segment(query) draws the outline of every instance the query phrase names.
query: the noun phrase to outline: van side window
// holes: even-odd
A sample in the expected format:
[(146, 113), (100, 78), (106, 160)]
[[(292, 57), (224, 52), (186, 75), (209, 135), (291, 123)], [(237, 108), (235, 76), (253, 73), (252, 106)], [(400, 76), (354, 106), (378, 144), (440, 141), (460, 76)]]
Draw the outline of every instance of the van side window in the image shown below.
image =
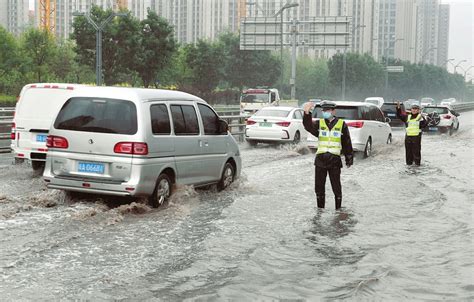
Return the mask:
[(202, 104), (198, 104), (198, 106), (202, 119), (202, 120), (204, 127), (204, 133), (207, 135), (214, 135), (219, 134), (219, 118), (212, 109), (207, 106)]
[(188, 105), (172, 105), (171, 110), (173, 121), (174, 127), (174, 131), (176, 135), (199, 135), (199, 128), (197, 116), (194, 106)]
[(383, 122), (384, 122), (384, 117), (380, 109), (378, 108), (373, 108), (374, 112), (374, 116), (376, 121)]
[(171, 132), (170, 121), (168, 110), (165, 104), (155, 104), (150, 107), (151, 120), (152, 132), (154, 134), (170, 134)]

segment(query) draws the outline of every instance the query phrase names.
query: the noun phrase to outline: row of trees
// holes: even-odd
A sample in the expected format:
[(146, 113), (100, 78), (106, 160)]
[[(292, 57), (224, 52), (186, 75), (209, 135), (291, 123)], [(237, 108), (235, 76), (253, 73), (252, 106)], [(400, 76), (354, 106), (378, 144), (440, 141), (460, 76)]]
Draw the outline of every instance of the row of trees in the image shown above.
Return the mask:
[[(179, 45), (173, 35), (173, 29), (166, 21), (150, 10), (147, 18), (141, 21), (129, 14), (115, 19), (104, 27), (103, 38), (103, 77), (106, 85), (124, 84), (132, 86), (176, 88), (202, 96), (211, 101), (236, 100), (240, 91), (245, 87), (268, 86), (281, 87), (283, 96), (288, 97), (290, 90), (289, 82), (290, 72), (289, 52), (285, 53), (283, 62), (269, 51), (240, 51), (239, 35), (232, 33), (224, 33), (214, 42), (202, 40), (195, 44)], [(47, 31), (30, 29), (17, 39), (0, 27), (0, 94), (17, 95), (23, 85), (30, 82), (57, 82), (95, 83), (95, 31), (84, 17), (75, 17), (73, 25), (74, 30), (70, 40), (57, 42)], [(376, 62), (371, 56), (348, 53), (346, 59), (346, 99), (362, 99), (368, 96), (381, 96), (399, 98), (413, 98), (428, 96), (438, 98), (455, 96), (461, 98), (465, 91), (463, 76), (451, 74), (439, 67), (391, 60), (388, 65), (404, 65), (405, 73), (389, 74), (389, 90), (385, 90), (384, 62)], [(329, 59), (312, 59), (300, 56), (297, 61), (297, 99), (304, 100), (311, 98), (328, 98), (339, 99), (341, 95), (342, 69), (342, 55), (338, 54)], [(90, 17), (99, 24), (112, 13), (93, 6)], [(284, 75), (281, 83), (281, 67)]]

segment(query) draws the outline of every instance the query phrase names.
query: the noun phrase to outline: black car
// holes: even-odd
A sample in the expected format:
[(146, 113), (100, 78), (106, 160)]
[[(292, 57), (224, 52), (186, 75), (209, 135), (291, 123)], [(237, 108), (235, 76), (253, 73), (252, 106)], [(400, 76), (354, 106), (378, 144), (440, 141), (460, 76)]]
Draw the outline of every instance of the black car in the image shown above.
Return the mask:
[[(390, 118), (390, 126), (403, 126), (404, 124), (397, 116), (396, 111), (397, 103), (384, 103), (381, 108), (381, 109), (385, 116), (386, 117)], [(405, 114), (405, 108), (404, 104), (400, 103), (401, 109), (402, 114)]]

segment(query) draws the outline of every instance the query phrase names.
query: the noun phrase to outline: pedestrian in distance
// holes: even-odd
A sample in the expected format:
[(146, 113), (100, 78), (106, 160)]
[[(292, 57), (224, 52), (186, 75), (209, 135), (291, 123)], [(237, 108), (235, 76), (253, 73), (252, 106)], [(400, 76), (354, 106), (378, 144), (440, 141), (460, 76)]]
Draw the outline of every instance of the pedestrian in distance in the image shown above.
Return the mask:
[(346, 165), (349, 168), (353, 163), (353, 150), (349, 131), (348, 127), (344, 121), (336, 117), (336, 103), (328, 101), (321, 102), (322, 118), (314, 122), (312, 120), (312, 113), (310, 112), (314, 107), (314, 103), (306, 103), (303, 108), (304, 110), (303, 124), (306, 130), (313, 135), (318, 138), (318, 148), (316, 152), (315, 165), (315, 190), (318, 208), (325, 208), (325, 186), (326, 180), (328, 173), (335, 199), (335, 209), (341, 208), (342, 202), (342, 191), (340, 178), (342, 165), (341, 155), (344, 154)]
[(417, 166), (420, 166), (421, 162), (421, 147), (422, 129), (429, 125), (429, 121), (421, 114), (420, 110), (420, 106), (417, 104), (413, 104), (411, 107), (411, 113), (407, 115), (408, 114), (402, 114), (401, 109), (400, 102), (397, 102), (397, 117), (401, 119), (405, 123), (406, 129), (405, 145), (406, 157), (406, 165), (412, 165), (413, 163)]

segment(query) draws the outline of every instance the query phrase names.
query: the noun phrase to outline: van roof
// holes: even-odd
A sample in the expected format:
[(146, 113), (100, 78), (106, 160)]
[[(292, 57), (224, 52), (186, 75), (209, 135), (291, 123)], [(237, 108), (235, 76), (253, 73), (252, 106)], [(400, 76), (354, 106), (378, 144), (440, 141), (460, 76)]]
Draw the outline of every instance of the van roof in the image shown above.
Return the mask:
[[(337, 111), (337, 107), (346, 106), (350, 106), (354, 107), (354, 106), (358, 107), (367, 106), (376, 106), (376, 105), (369, 103), (362, 102), (344, 101), (334, 101), (334, 102), (336, 105), (336, 109)], [(320, 104), (316, 104), (316, 107), (320, 107)]]
[(83, 86), (76, 90), (75, 91), (74, 96), (89, 96), (124, 99), (137, 99), (142, 101), (155, 100), (184, 100), (206, 102), (198, 97), (184, 92), (178, 91), (159, 89), (136, 88), (122, 87), (112, 87), (108, 86), (104, 87), (88, 86)]

